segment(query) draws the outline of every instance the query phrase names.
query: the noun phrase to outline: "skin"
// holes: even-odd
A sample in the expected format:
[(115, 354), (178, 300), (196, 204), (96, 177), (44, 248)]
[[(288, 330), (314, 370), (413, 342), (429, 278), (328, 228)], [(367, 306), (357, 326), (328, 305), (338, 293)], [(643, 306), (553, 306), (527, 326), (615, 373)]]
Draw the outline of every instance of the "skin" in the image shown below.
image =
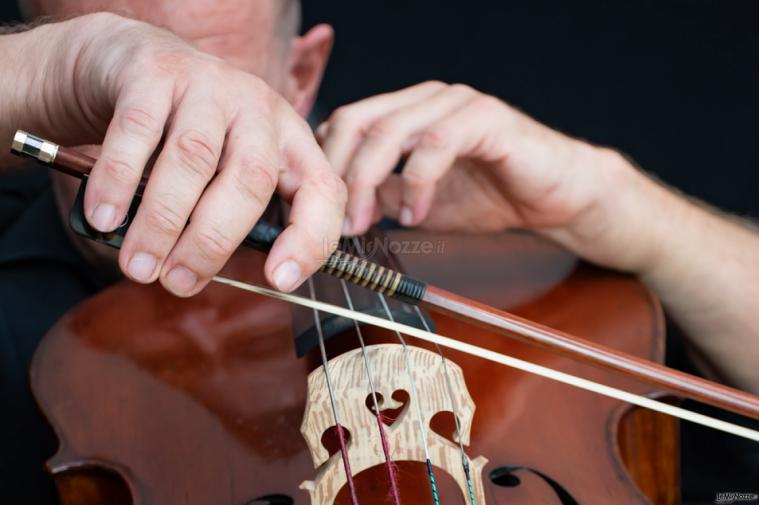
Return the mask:
[[(576, 140), (539, 123), (501, 101), (466, 86), (429, 82), (371, 98), (338, 109), (316, 132), (333, 168), (344, 178), (350, 192), (343, 233), (360, 234), (382, 215), (396, 216), (402, 224), (436, 230), (480, 232), (494, 232), (512, 228), (528, 228), (549, 237), (587, 260), (607, 267), (635, 273), (657, 293), (671, 317), (689, 334), (691, 346), (703, 369), (713, 377), (759, 395), (759, 318), (754, 304), (759, 298), (759, 234), (750, 224), (682, 196), (650, 179), (617, 152)], [(401, 176), (391, 173), (403, 156), (407, 159)]]
[[(130, 279), (145, 283), (157, 280), (180, 297), (195, 294), (218, 272), (259, 218), (275, 191), (291, 204), (288, 226), (274, 245), (264, 269), (269, 282), (285, 292), (295, 288), (322, 264), (331, 251), (324, 247), (338, 239), (345, 200), (345, 187), (331, 170), (302, 116), (310, 109), (331, 46), (332, 30), (322, 24), (300, 37), (284, 35), (278, 2), (210, 1), (55, 1), (40, 0), (25, 6), (31, 15), (71, 16), (107, 8), (172, 29), (177, 35), (147, 24), (109, 14), (93, 14), (37, 28), (26, 33), (3, 37), (8, 53), (19, 51), (14, 63), (26, 80), (3, 85), (17, 93), (31, 88), (23, 82), (40, 84), (29, 97), (9, 96), (7, 109), (17, 108), (3, 128), (3, 138), (10, 138), (17, 127), (45, 135), (63, 144), (101, 143), (99, 158), (89, 178), (84, 209), (90, 224), (103, 232), (115, 229), (122, 221), (147, 162), (166, 132), (141, 204), (119, 253), (119, 266)], [(55, 180), (59, 194), (70, 198), (72, 181)]]

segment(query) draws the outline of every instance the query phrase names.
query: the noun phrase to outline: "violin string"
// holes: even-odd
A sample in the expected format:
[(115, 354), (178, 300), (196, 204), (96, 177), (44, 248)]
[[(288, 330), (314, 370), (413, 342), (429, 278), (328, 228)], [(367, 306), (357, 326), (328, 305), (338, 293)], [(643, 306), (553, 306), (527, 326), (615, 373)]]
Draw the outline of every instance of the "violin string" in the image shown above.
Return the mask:
[(361, 312), (353, 311), (327, 303), (283, 293), (267, 288), (216, 275), (212, 280), (232, 287), (283, 301), (311, 308), (342, 317), (355, 319), (362, 323), (379, 327), (392, 331), (397, 331), (422, 340), (519, 370), (652, 410), (754, 441), (759, 442), (759, 431), (694, 412), (643, 396), (632, 393), (513, 357), (445, 336)]
[[(358, 502), (347, 450), (343, 426), (341, 424), (339, 416), (333, 388), (328, 367), (328, 360), (325, 347), (322, 327), (318, 309), (313, 308), (314, 319), (318, 337), (323, 369), (338, 437), (339, 448), (345, 472), (352, 505), (359, 505)], [(309, 278), (308, 283), (311, 300), (315, 301), (315, 293), (313, 279)]]
[[(441, 348), (438, 344), (434, 344), (437, 351), (441, 358), (445, 380), (447, 387), (453, 415), (455, 422), (457, 437), (461, 458), (463, 468), (467, 484), (471, 505), (476, 505), (476, 502), (471, 475), (469, 460), (464, 448), (461, 424), (459, 417), (459, 408), (451, 382), (447, 364), (447, 360)], [(414, 305), (413, 307), (423, 326), (427, 332), (431, 333), (431, 329), (423, 315), (419, 307)]]
[[(422, 415), (410, 360), (410, 354), (404, 338), (398, 330), (393, 330), (402, 346), (404, 355), (405, 367), (410, 383), (411, 400), (415, 410), (418, 424), (418, 429), (422, 438), (422, 443), (425, 455), (427, 470), (432, 492), (434, 505), (439, 505), (439, 498), (434, 471), (432, 466), (427, 439), (427, 430)], [(379, 298), (388, 317), (389, 321), (393, 322), (395, 321), (383, 295), (378, 293)]]
[[(395, 330), (396, 337), (402, 345), (406, 372), (408, 377), (410, 386), (411, 402), (414, 408), (425, 457), (428, 476), (430, 483), (434, 504), (439, 505), (439, 496), (434, 471), (432, 466), (427, 437), (427, 428), (422, 415), (420, 403), (414, 378), (411, 363), (409, 350), (404, 338), (399, 331)], [(394, 322), (394, 318), (384, 297), (381, 293), (376, 293), (389, 320)], [(353, 237), (353, 242), (357, 251), (361, 256), (365, 256), (365, 252), (357, 237)]]
[[(469, 460), (464, 448), (462, 431), (459, 413), (460, 411), (452, 385), (447, 364), (447, 360), (441, 348), (438, 344), (434, 344), (435, 348), (441, 359), (443, 371), (453, 416), (454, 417), (459, 448), (463, 470), (464, 472), (471, 505), (476, 505), (476, 501), (472, 481)], [(426, 320), (420, 308), (416, 305), (411, 305), (426, 331), (431, 333), (431, 329)], [(392, 254), (387, 256), (392, 268), (399, 271), (399, 266)]]
[[(396, 468), (390, 454), (389, 445), (384, 427), (383, 415), (380, 409), (370, 364), (367, 351), (359, 323), (354, 319), (353, 321), (357, 337), (360, 344), (361, 352), (366, 373), (371, 393), (375, 416), (378, 424), (378, 428), (390, 484), (391, 495), (395, 505), (400, 505), (400, 497), (397, 482), (397, 477)], [(354, 311), (354, 305), (345, 280), (340, 278), (341, 285), (349, 310)]]

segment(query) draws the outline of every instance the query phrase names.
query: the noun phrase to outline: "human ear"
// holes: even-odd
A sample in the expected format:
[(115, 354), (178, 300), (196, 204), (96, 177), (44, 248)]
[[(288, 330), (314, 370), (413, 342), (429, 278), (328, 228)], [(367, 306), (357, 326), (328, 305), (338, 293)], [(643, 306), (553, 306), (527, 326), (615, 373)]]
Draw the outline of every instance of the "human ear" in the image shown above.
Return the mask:
[(315, 101), (321, 81), (331, 50), (334, 39), (334, 32), (331, 26), (324, 24), (319, 24), (292, 42), (289, 57), (286, 90), (288, 100), (298, 113), (304, 117), (308, 115)]

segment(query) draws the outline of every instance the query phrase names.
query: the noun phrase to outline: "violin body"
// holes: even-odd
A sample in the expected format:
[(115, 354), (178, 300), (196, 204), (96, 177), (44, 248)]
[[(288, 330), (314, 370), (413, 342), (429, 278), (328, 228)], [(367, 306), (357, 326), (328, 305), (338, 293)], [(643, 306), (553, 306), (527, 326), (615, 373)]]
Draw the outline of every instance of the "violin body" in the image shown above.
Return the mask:
[[(58, 435), (61, 448), (47, 464), (56, 481), (63, 505), (224, 505), (310, 503), (303, 485), (319, 473), (301, 431), (308, 396), (309, 376), (320, 364), (315, 351), (300, 359), (294, 353), (296, 319), (290, 304), (212, 284), (195, 298), (179, 300), (159, 287), (122, 282), (102, 292), (66, 315), (39, 345), (32, 368), (32, 386), (40, 406)], [(446, 358), (460, 369), (475, 409), (466, 451), (470, 458), (488, 459), (479, 471), (486, 504), (671, 504), (679, 502), (677, 422), (665, 416), (447, 349)], [(405, 270), (416, 277), (543, 324), (659, 363), (663, 361), (664, 321), (657, 300), (634, 278), (578, 263), (574, 257), (546, 241), (527, 234), (459, 238), (397, 231), (391, 238), (402, 242), (431, 240), (433, 252), (397, 251)], [(437, 333), (629, 391), (653, 394), (648, 387), (609, 371), (596, 368), (440, 315), (433, 315)], [(433, 503), (423, 462), (397, 459), (401, 502), (410, 504)], [(389, 503), (387, 472), (379, 465), (354, 475), (361, 504)], [(223, 275), (261, 285), (264, 255), (250, 250), (240, 250), (225, 268)], [(436, 469), (442, 504), (468, 503), (453, 476)], [(388, 427), (411, 407), (407, 390), (385, 391)], [(331, 359), (357, 347), (355, 336), (349, 330), (326, 341)], [(431, 417), (431, 431), (454, 442), (452, 414), (443, 412)], [(370, 345), (397, 342), (386, 330), (363, 327), (364, 337)], [(320, 440), (331, 455), (336, 451), (328, 430)], [(357, 430), (349, 435), (353, 441), (376, 434)], [(409, 345), (433, 351), (430, 345), (409, 338)], [(334, 503), (351, 503), (343, 487)], [(428, 391), (419, 389), (420, 403)]]

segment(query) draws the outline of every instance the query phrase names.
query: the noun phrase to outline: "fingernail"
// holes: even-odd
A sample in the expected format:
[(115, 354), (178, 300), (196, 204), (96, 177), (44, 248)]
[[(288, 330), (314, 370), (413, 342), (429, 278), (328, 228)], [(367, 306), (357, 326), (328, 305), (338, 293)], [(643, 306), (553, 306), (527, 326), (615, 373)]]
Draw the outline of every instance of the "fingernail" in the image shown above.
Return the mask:
[(406, 226), (411, 226), (413, 223), (413, 214), (410, 208), (404, 206), (401, 209), (399, 215), (399, 221), (401, 225)]
[(349, 236), (351, 233), (351, 222), (350, 220), (347, 216), (344, 220), (342, 230), (342, 235)]
[(102, 232), (107, 232), (112, 231), (115, 227), (114, 221), (116, 210), (114, 206), (110, 204), (98, 204), (93, 213), (92, 212), (91, 220), (93, 227)]
[(292, 291), (301, 280), (302, 272), (300, 266), (295, 261), (287, 260), (280, 265), (274, 272), (273, 276), (273, 280), (276, 288), (281, 291), (286, 292)]
[(190, 270), (179, 265), (171, 270), (166, 277), (167, 288), (176, 295), (181, 296), (185, 296), (192, 292), (197, 282), (197, 276)]
[(149, 253), (138, 252), (133, 255), (127, 266), (127, 271), (130, 276), (137, 281), (142, 282), (149, 282), (154, 274), (157, 262), (155, 257)]

